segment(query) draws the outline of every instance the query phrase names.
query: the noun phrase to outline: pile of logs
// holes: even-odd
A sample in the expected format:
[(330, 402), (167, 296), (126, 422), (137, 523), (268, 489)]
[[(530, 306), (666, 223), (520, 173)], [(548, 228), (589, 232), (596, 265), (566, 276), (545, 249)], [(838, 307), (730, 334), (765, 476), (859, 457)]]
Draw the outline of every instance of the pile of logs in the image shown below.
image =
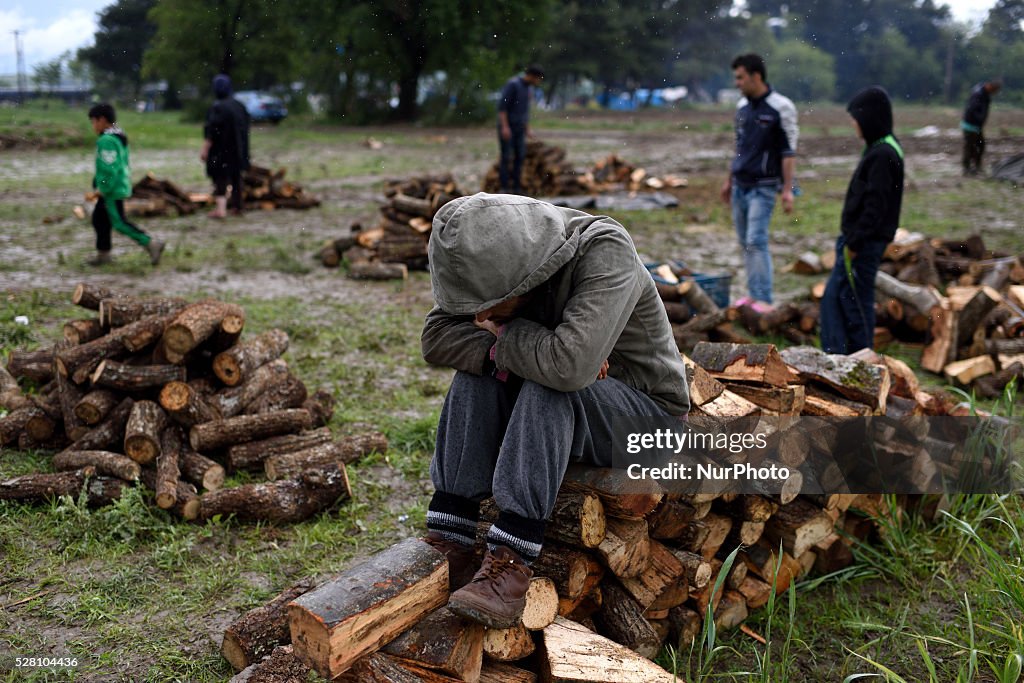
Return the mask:
[(243, 175), (244, 195), (244, 202), (247, 209), (271, 210), (284, 208), (293, 209), (307, 209), (319, 206), (321, 201), (306, 193), (300, 185), (285, 180), (286, 168), (280, 168), (275, 171), (262, 167), (252, 165)]
[[(536, 197), (549, 197), (594, 194), (623, 190), (635, 191), (685, 187), (689, 183), (684, 179), (670, 174), (660, 178), (648, 175), (645, 169), (636, 167), (613, 154), (597, 163), (589, 170), (579, 172), (566, 160), (566, 149), (534, 140), (527, 143), (521, 179), (521, 188), (525, 194)], [(484, 192), (496, 193), (501, 191), (498, 165), (494, 164), (486, 174), (482, 188)]]
[[(176, 298), (140, 299), (81, 283), (74, 292), (72, 302), (98, 315), (67, 322), (62, 342), (36, 351), (13, 350), (0, 374), (0, 407), (9, 412), (0, 419), (0, 446), (57, 451), (52, 460), (54, 473), (29, 474), (0, 482), (0, 499), (39, 501), (62, 495), (86, 496), (90, 505), (101, 506), (116, 501), (127, 487), (141, 483), (155, 492), (155, 504), (189, 521), (231, 514), (245, 521), (295, 522), (304, 519), (351, 497), (345, 465), (371, 452), (386, 450), (386, 439), (378, 432), (334, 439), (326, 425), (333, 412), (334, 397), (322, 389), (311, 395), (281, 357), (288, 347), (288, 335), (278, 328), (242, 339), (246, 313), (238, 305), (210, 299), (192, 303)], [(268, 482), (224, 488), (225, 472), (262, 472)]]
[(427, 247), (434, 215), (446, 203), (463, 195), (450, 174), (386, 181), (384, 190), (386, 201), (380, 208), (381, 216), (377, 225), (365, 230), (358, 224), (352, 226), (352, 234), (326, 242), (318, 255), (325, 267), (337, 267), (344, 258), (348, 263), (350, 277), (357, 279), (405, 279), (409, 270), (427, 270)]
[[(417, 539), (408, 539), (319, 586), (303, 582), (237, 620), (225, 630), (222, 653), (240, 674), (235, 680), (279, 681), (278, 671), (301, 678), (312, 670), (329, 679), (348, 681), (676, 681), (651, 661), (666, 644), (686, 653), (710, 616), (718, 629), (743, 628), (749, 613), (766, 605), (774, 589), (779, 595), (809, 572), (830, 573), (851, 564), (853, 544), (868, 540), (879, 517), (902, 514), (902, 506), (915, 506), (932, 515), (940, 502), (932, 497), (903, 497), (895, 509), (881, 495), (845, 493), (805, 495), (804, 461), (809, 453), (837, 448), (838, 431), (823, 420), (820, 427), (779, 435), (788, 445), (777, 450), (795, 473), (779, 492), (741, 495), (734, 492), (681, 494), (656, 487), (642, 493), (617, 470), (571, 465), (564, 478), (530, 587), (521, 625), (495, 631), (459, 618), (446, 609), (448, 576), (444, 557)], [(692, 423), (711, 418), (884, 414), (893, 424), (911, 430), (916, 416), (949, 413), (952, 407), (941, 395), (922, 392), (905, 364), (866, 353), (861, 358), (828, 356), (811, 347), (779, 351), (772, 345), (702, 344), (686, 359), (691, 375)], [(479, 553), (497, 510), (491, 500), (483, 502), (477, 536)], [(893, 452), (901, 442), (888, 431), (879, 435)], [(910, 451), (897, 454), (912, 466), (919, 460)]]
[(198, 208), (196, 198), (180, 189), (177, 185), (170, 181), (157, 179), (152, 173), (148, 173), (145, 177), (134, 185), (132, 189), (132, 196), (125, 201), (125, 210), (128, 215), (145, 217), (160, 216), (168, 216), (173, 210), (178, 216), (193, 214)]
[[(986, 249), (981, 236), (973, 235), (964, 240), (930, 239), (901, 229), (887, 248), (876, 281), (876, 314), (875, 347), (880, 348), (894, 339), (921, 346), (921, 367), (944, 377), (952, 384), (973, 389), (980, 398), (998, 397), (1009, 382), (1024, 375), (1024, 269), (1018, 257)], [(816, 302), (824, 294), (825, 282), (812, 286), (812, 301), (784, 305), (765, 317), (751, 311), (740, 311), (740, 320), (754, 334), (777, 333), (796, 343), (806, 343), (817, 327), (818, 309)], [(812, 253), (802, 254), (790, 268), (795, 273), (814, 274), (831, 270), (836, 256), (832, 252), (821, 256)]]

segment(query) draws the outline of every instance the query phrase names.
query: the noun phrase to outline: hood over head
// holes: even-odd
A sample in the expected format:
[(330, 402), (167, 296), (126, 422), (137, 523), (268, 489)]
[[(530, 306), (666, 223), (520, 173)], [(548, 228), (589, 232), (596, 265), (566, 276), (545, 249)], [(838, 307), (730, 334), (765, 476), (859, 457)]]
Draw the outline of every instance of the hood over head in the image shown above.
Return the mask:
[(458, 198), (444, 205), (435, 215), (428, 250), (434, 299), (441, 309), (452, 315), (473, 315), (513, 297), (525, 294), (549, 279), (576, 254), (580, 230), (596, 218), (586, 215), (573, 215), (550, 204), (524, 196), (478, 193), (471, 196)]
[(225, 74), (219, 74), (214, 77), (212, 84), (215, 96), (218, 99), (223, 99), (229, 97), (232, 93), (232, 84), (229, 76)]
[(869, 145), (893, 133), (893, 118), (891, 101), (886, 91), (881, 86), (870, 86), (857, 93), (848, 104), (847, 110), (854, 119), (858, 122), (865, 141)]

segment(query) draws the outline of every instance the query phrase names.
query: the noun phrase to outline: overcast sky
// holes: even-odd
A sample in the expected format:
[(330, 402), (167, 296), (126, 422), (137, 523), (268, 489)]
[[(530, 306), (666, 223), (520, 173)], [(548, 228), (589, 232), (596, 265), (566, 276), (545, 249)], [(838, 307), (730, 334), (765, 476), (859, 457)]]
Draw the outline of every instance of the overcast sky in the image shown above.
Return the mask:
[[(74, 50), (91, 42), (96, 26), (96, 13), (104, 7), (111, 4), (111, 0), (37, 0), (33, 2), (23, 0), (5, 1), (0, 11), (0, 74), (12, 74), (16, 73), (15, 41), (13, 33), (16, 29), (22, 31), (21, 39), (24, 51), (27, 74), (31, 75), (33, 65), (53, 59), (67, 50)], [(955, 18), (961, 21), (980, 22), (996, 0), (944, 0), (951, 7)]]

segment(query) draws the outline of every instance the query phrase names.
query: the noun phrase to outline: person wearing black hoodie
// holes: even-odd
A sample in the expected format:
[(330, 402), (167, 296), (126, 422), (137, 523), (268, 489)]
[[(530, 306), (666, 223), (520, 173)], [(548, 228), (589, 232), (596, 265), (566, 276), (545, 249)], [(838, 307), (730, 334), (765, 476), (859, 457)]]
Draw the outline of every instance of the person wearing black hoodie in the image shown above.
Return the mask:
[(242, 174), (250, 168), (249, 155), (249, 139), (250, 117), (244, 106), (233, 97), (230, 78), (223, 73), (212, 79), (216, 100), (208, 110), (204, 131), (204, 143), (199, 157), (206, 162), (206, 172), (214, 184), (215, 209), (208, 214), (211, 218), (222, 219), (226, 217), (228, 204), (227, 187), (231, 186), (231, 214), (241, 215), (243, 208), (243, 187)]
[(856, 94), (847, 107), (860, 137), (866, 145), (849, 185), (841, 216), (841, 234), (836, 243), (836, 261), (821, 303), (820, 322), (821, 347), (825, 352), (844, 354), (872, 347), (875, 322), (874, 295), (875, 280), (884, 250), (894, 237), (899, 222), (904, 182), (903, 150), (893, 134), (893, 117), (890, 99), (884, 88), (872, 86)]

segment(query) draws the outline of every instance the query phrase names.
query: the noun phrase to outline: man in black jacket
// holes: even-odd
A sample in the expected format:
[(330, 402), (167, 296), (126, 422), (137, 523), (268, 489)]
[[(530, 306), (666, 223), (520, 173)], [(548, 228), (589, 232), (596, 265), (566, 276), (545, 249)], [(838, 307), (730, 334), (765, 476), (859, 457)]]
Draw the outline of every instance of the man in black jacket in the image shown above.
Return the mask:
[(998, 93), (1001, 88), (1001, 83), (998, 79), (977, 84), (973, 87), (967, 102), (961, 123), (961, 128), (964, 134), (964, 142), (962, 163), (964, 176), (977, 175), (981, 169), (981, 162), (985, 146), (983, 127), (987, 118), (992, 95)]
[(211, 218), (224, 219), (227, 214), (227, 187), (231, 184), (231, 213), (239, 216), (243, 208), (243, 172), (249, 169), (249, 137), (250, 117), (244, 106), (232, 96), (231, 81), (227, 75), (221, 74), (212, 79), (216, 100), (208, 110), (204, 131), (204, 143), (200, 157), (206, 164), (206, 172), (214, 184), (215, 209), (208, 214)]
[(893, 134), (893, 117), (890, 99), (884, 88), (873, 86), (859, 92), (847, 106), (859, 136), (866, 142), (866, 148), (849, 184), (841, 219), (841, 234), (836, 243), (836, 262), (820, 305), (821, 347), (828, 353), (845, 354), (872, 347), (875, 322), (874, 295), (875, 278), (886, 245), (892, 241), (899, 222), (904, 181), (903, 151)]

